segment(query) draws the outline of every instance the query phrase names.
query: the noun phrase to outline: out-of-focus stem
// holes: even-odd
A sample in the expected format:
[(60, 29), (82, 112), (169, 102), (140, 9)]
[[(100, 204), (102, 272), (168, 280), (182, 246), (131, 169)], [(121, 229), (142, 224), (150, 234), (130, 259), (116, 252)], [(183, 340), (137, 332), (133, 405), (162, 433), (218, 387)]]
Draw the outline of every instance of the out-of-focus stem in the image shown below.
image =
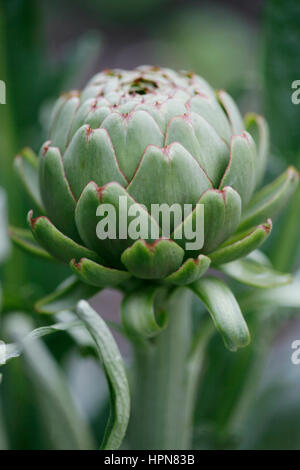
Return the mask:
[[(13, 158), (17, 150), (17, 141), (13, 121), (12, 102), (10, 82), (6, 66), (6, 57), (5, 18), (3, 12), (3, 6), (0, 5), (0, 79), (4, 80), (6, 85), (6, 104), (0, 104), (0, 160), (1, 164), (0, 175), (0, 183), (4, 188), (8, 196), (9, 216), (10, 223), (16, 224), (24, 219), (22, 202), (21, 198), (21, 194), (16, 183), (16, 179), (13, 168)], [(15, 284), (22, 285), (24, 278), (24, 267), (22, 263), (22, 254), (13, 251), (12, 255), (8, 263), (6, 263), (3, 269), (3, 275), (5, 284), (10, 285)]]
[(297, 267), (296, 265), (300, 247), (300, 184), (291, 201), (286, 215), (282, 220), (280, 234), (277, 241), (272, 251), (272, 260), (276, 269), (283, 271), (290, 271)]

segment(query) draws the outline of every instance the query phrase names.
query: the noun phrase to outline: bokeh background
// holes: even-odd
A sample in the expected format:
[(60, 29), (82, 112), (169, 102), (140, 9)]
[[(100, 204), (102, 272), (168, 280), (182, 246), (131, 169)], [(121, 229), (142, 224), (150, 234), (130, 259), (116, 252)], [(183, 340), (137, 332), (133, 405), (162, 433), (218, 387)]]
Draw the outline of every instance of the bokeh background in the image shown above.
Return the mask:
[[(14, 155), (27, 144), (37, 151), (45, 139), (49, 111), (56, 97), (65, 90), (80, 88), (92, 74), (107, 68), (131, 68), (145, 63), (195, 71), (206, 79), (216, 88), (225, 88), (237, 100), (242, 111), (254, 111), (266, 115), (271, 130), (272, 152), (266, 179), (271, 180), (292, 163), (300, 169), (300, 107), (291, 103), (291, 83), (300, 77), (300, 2), (296, 0), (208, 1), (176, 0), (0, 0), (0, 79), (6, 82), (6, 105), (0, 105), (0, 185), (5, 189), (9, 203), (9, 222), (25, 227), (25, 215), (31, 207), (16, 178), (12, 164)], [(280, 312), (260, 324), (258, 338), (250, 349), (233, 360), (216, 337), (209, 346), (208, 357), (195, 418), (195, 448), (300, 448), (300, 366), (291, 365), (291, 342), (300, 338), (300, 325), (297, 308), (290, 309), (283, 305)], [(45, 400), (44, 391), (35, 380), (29, 365), (17, 359), (5, 367), (0, 390), (0, 448), (27, 449), (77, 447), (67, 436), (58, 434), (59, 417)], [(64, 372), (69, 389), (82, 420), (90, 423), (96, 440), (100, 441), (108, 411), (107, 389), (102, 371), (87, 351), (78, 351), (70, 337), (60, 334), (45, 340), (47, 353)], [(10, 259), (0, 268), (3, 296), (1, 325), (12, 312), (21, 311), (26, 313), (36, 327), (50, 321), (33, 313), (33, 305), (36, 299), (52, 291), (68, 274), (68, 270), (33, 259), (16, 248), (11, 248)], [(283, 270), (299, 269), (300, 198), (298, 194), (279, 224), (267, 251), (276, 267)], [(117, 321), (121, 298), (117, 292), (108, 290), (93, 299), (93, 304), (104, 318)], [(230, 429), (230, 423), (237, 412), (241, 418), (239, 439)], [(251, 400), (245, 392), (238, 411), (235, 406), (240, 392), (239, 383), (252, 392)], [(123, 354), (130, 362), (130, 349), (124, 340), (116, 336)], [(251, 367), (253, 356), (259, 366)]]

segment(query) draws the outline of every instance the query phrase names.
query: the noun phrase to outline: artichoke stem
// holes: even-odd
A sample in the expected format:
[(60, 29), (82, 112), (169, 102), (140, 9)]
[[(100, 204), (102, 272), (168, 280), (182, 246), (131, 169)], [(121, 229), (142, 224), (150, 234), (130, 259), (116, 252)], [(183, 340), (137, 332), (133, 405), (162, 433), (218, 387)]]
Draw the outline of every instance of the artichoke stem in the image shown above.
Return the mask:
[(190, 373), (189, 360), (189, 354), (191, 347), (192, 330), (191, 305), (191, 292), (186, 288), (177, 288), (171, 295), (166, 306), (169, 316), (169, 321), (165, 330), (154, 339), (150, 348), (142, 348), (134, 347), (134, 364), (132, 417), (129, 432), (129, 444), (132, 449), (157, 450), (185, 450), (191, 448), (191, 433), (195, 383), (194, 376)]

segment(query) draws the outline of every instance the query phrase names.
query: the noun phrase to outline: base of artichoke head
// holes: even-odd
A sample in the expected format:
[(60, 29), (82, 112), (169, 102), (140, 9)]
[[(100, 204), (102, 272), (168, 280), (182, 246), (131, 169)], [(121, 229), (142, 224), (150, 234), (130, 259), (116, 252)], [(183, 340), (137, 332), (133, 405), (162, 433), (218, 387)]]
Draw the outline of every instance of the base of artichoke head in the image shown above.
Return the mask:
[(133, 450), (186, 450), (191, 448), (191, 435), (194, 398), (194, 380), (190, 380), (190, 373), (188, 363), (188, 358), (191, 346), (192, 327), (191, 308), (191, 292), (186, 288), (178, 288), (173, 291), (166, 307), (169, 315), (168, 325), (164, 331), (151, 341), (151, 348), (134, 347), (134, 363), (132, 391), (132, 413), (128, 435), (128, 445)]

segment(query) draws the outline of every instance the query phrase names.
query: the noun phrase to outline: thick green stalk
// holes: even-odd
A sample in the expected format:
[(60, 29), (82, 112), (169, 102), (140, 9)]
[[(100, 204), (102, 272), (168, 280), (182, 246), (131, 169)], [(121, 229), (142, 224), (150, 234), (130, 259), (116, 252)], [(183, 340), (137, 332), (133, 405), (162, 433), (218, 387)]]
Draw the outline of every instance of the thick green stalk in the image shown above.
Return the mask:
[(185, 288), (179, 288), (172, 293), (166, 306), (169, 316), (169, 322), (167, 328), (146, 347), (134, 347), (134, 378), (133, 385), (132, 418), (129, 433), (130, 447), (134, 449), (156, 450), (181, 449), (189, 449), (191, 445), (191, 433), (195, 382), (194, 368), (189, 368), (192, 332), (191, 317), (191, 292)]

